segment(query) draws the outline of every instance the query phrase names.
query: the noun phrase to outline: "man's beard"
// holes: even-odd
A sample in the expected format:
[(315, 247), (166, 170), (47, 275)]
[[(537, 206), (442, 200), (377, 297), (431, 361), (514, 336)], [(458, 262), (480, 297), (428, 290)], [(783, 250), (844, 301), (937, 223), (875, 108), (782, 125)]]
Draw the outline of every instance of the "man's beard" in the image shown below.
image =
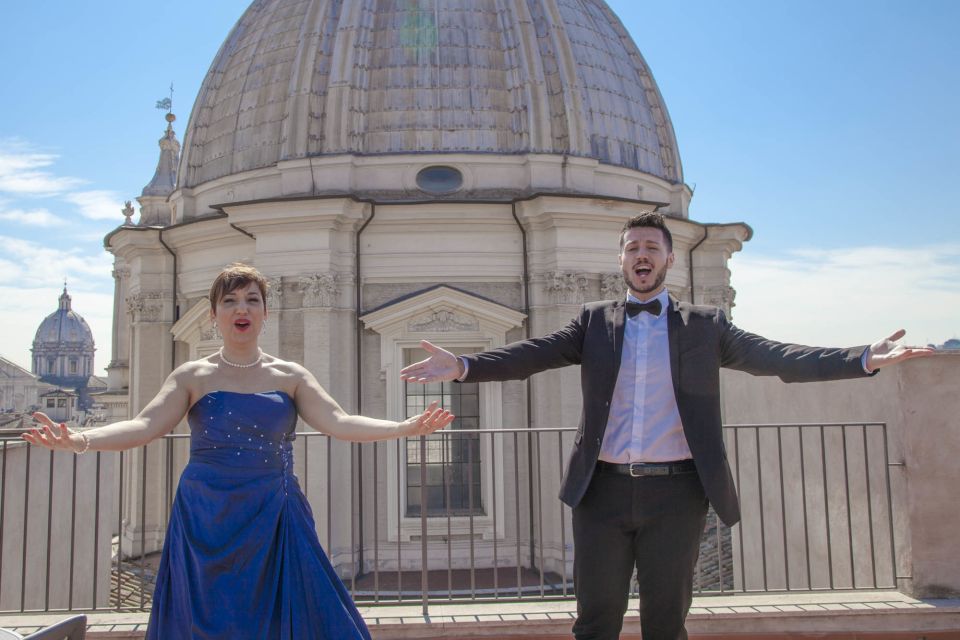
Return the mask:
[(634, 288), (627, 273), (620, 271), (628, 291), (635, 293), (644, 294), (650, 293), (660, 288), (663, 284), (665, 280), (667, 269), (664, 265), (656, 274), (653, 282), (650, 286), (640, 289)]

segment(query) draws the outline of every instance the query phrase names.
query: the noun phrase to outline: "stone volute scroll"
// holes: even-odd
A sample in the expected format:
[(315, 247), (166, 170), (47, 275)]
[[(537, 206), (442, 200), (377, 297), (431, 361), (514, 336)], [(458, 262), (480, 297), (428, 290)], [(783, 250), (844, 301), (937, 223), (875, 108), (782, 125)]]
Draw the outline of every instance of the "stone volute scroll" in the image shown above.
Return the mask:
[(321, 273), (299, 277), (298, 285), (303, 295), (302, 307), (333, 307), (340, 292), (340, 274), (334, 273)]
[(626, 294), (626, 288), (622, 274), (618, 272), (616, 273), (607, 273), (601, 274), (600, 283), (600, 292), (602, 300), (620, 300), (625, 298)]
[(127, 295), (126, 302), (126, 309), (132, 320), (136, 320), (138, 315), (144, 309), (144, 299), (141, 293)]
[(735, 291), (733, 288), (727, 285), (714, 285), (702, 288), (698, 292), (698, 303), (715, 306), (723, 310), (729, 316), (731, 310), (734, 305)]
[(132, 322), (157, 322), (161, 320), (164, 294), (159, 291), (142, 291), (129, 295), (126, 299), (126, 306)]
[(550, 300), (555, 304), (583, 304), (585, 300), (585, 295), (588, 284), (588, 280), (585, 274), (565, 271), (550, 271), (543, 275), (544, 288), (550, 295)]
[(280, 309), (282, 304), (283, 291), (282, 286), (282, 281), (280, 277), (268, 277), (267, 280), (267, 301), (266, 299), (267, 308), (272, 311)]

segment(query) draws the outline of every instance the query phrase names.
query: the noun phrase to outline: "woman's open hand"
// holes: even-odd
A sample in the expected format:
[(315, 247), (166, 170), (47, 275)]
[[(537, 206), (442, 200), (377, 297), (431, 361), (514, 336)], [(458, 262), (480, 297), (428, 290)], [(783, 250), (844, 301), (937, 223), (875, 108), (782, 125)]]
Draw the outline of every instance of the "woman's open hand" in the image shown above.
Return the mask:
[(417, 415), (410, 418), (401, 423), (402, 427), (403, 435), (410, 437), (423, 436), (428, 435), (451, 424), (456, 417), (447, 410), (438, 407), (438, 401), (433, 401), (422, 414)]
[(67, 450), (75, 453), (85, 449), (83, 436), (70, 430), (65, 423), (55, 423), (45, 414), (41, 412), (36, 412), (31, 415), (38, 422), (42, 424), (42, 428), (34, 428), (22, 435), (23, 439), (32, 444), (56, 450)]

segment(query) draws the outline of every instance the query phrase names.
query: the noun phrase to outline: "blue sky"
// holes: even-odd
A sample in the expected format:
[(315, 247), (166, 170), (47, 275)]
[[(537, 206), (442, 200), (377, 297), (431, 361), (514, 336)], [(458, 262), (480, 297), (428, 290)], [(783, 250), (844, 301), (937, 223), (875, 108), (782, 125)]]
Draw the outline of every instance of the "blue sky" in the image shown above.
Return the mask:
[[(868, 343), (903, 325), (913, 343), (941, 342), (960, 335), (960, 42), (951, 31), (960, 21), (960, 3), (947, 0), (672, 1), (655, 3), (615, 0), (609, 3), (638, 43), (664, 95), (677, 135), (687, 183), (696, 189), (689, 215), (701, 222), (747, 221), (756, 235), (730, 263), (737, 295), (734, 320), (745, 328), (778, 339), (821, 344)], [(163, 5), (106, 0), (83, 3), (54, 0), (6, 6), (0, 28), (0, 55), (5, 62), (0, 119), (0, 266), (6, 276), (0, 284), (0, 355), (27, 366), (34, 328), (53, 308), (66, 276), (75, 306), (95, 330), (98, 369), (109, 361), (112, 299), (111, 259), (102, 248), (102, 236), (122, 221), (122, 201), (136, 197), (153, 175), (165, 122), (154, 106), (174, 83), (175, 128), (181, 140), (198, 87), (222, 40), (248, 4), (245, 0), (166, 1)]]

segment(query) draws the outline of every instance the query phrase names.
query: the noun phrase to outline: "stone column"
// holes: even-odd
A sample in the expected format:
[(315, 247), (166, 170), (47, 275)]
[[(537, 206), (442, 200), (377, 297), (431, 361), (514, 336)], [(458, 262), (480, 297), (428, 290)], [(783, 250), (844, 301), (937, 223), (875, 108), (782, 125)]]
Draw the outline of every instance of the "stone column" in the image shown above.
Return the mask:
[[(166, 518), (165, 490), (167, 485), (164, 441), (156, 441), (148, 445), (125, 452), (123, 483), (124, 496), (121, 506), (123, 516), (122, 547), (123, 555), (132, 556), (159, 551), (162, 547)], [(130, 416), (136, 415), (154, 397), (173, 367), (171, 327), (173, 323), (172, 292), (158, 289), (136, 291), (127, 298), (127, 307), (131, 322), (130, 358), (134, 374), (130, 382), (129, 405)]]
[(331, 384), (336, 376), (331, 367), (333, 360), (333, 341), (345, 336), (335, 336), (332, 324), (334, 309), (340, 290), (340, 273), (316, 273), (299, 277), (298, 284), (303, 296), (302, 300), (304, 335), (304, 366), (315, 374), (323, 387), (331, 390)]
[[(541, 434), (532, 438), (531, 471), (534, 488), (531, 515), (534, 519), (534, 556), (530, 566), (542, 566), (546, 570), (572, 576), (572, 537), (567, 510), (557, 498), (563, 467), (573, 442), (573, 433), (562, 434)], [(580, 270), (557, 269), (533, 275), (531, 285), (531, 335), (538, 336), (557, 330), (576, 316), (581, 305), (590, 299), (589, 288), (595, 278)], [(566, 367), (538, 374), (531, 379), (529, 388), (532, 395), (532, 427), (551, 429), (576, 426), (581, 412), (580, 374), (578, 367)]]
[(115, 284), (113, 315), (112, 350), (111, 362), (106, 367), (108, 374), (108, 387), (111, 392), (129, 387), (129, 316), (125, 311), (124, 307), (128, 294), (130, 269), (119, 256), (115, 261), (113, 272)]
[(692, 260), (693, 270), (693, 302), (720, 307), (729, 317), (734, 304), (735, 292), (730, 285), (730, 271), (728, 264), (732, 254), (742, 249), (742, 243), (749, 238), (749, 231), (743, 224), (731, 224), (727, 225), (712, 225), (704, 227), (706, 235), (693, 251)]
[[(350, 282), (350, 275), (332, 271), (305, 274), (298, 277), (298, 287), (302, 295), (303, 346), (303, 364), (340, 405), (348, 412), (355, 412), (355, 348), (353, 312), (343, 308), (348, 299), (344, 295), (344, 285)], [(329, 529), (328, 555), (340, 575), (351, 575), (351, 540), (354, 548), (361, 542), (350, 517), (333, 518), (328, 530), (326, 520), (334, 514), (353, 514), (353, 483), (333, 482), (333, 492), (327, 492), (327, 460), (330, 465), (330, 478), (357, 478), (357, 459), (356, 446), (348, 442), (313, 437), (300, 451), (309, 458), (310, 477), (306, 480), (313, 496), (318, 496), (322, 512), (318, 519), (324, 537)]]
[(268, 313), (267, 324), (259, 341), (262, 351), (280, 358), (280, 328), (283, 299), (283, 286), (282, 279), (278, 276), (268, 277), (267, 309)]
[[(128, 292), (124, 302), (129, 318), (129, 414), (135, 417), (155, 395), (173, 367), (173, 346), (171, 330), (174, 318), (173, 279), (174, 274), (173, 257), (160, 242), (159, 231), (123, 227), (109, 237), (107, 248), (130, 269)], [(168, 496), (164, 442), (159, 441), (123, 453), (123, 473), (120, 479), (124, 499), (120, 501), (122, 554), (128, 556), (157, 551), (161, 548), (166, 518)], [(122, 353), (123, 341), (118, 339), (118, 347)]]

